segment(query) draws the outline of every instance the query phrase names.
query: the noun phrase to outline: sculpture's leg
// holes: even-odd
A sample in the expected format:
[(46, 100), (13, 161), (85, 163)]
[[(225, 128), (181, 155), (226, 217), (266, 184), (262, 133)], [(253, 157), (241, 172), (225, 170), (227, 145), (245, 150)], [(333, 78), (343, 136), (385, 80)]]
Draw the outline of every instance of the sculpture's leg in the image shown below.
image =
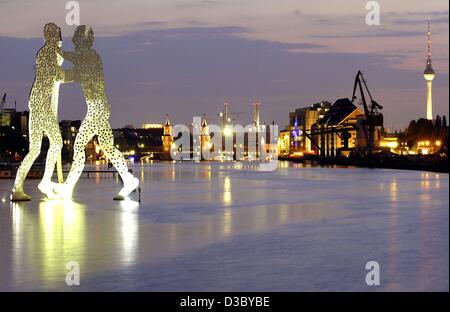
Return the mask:
[(56, 121), (51, 122), (45, 132), (49, 140), (50, 145), (48, 150), (47, 155), (45, 170), (43, 178), (39, 185), (39, 189), (50, 198), (54, 198), (54, 194), (52, 189), (51, 180), (55, 167), (56, 162), (61, 154), (62, 144), (62, 139), (59, 127)]
[(100, 129), (98, 135), (99, 144), (106, 157), (109, 159), (120, 175), (123, 181), (124, 185), (120, 192), (113, 198), (116, 200), (123, 200), (139, 186), (139, 180), (132, 175), (128, 170), (128, 168), (124, 158), (122, 154), (118, 149), (114, 147), (114, 139), (111, 127), (107, 120), (103, 120), (100, 125)]
[(30, 121), (29, 132), (30, 136), (29, 143), (29, 151), (23, 160), (17, 172), (15, 181), (11, 196), (11, 201), (31, 200), (31, 197), (25, 194), (23, 188), (24, 182), (27, 175), (31, 167), (36, 159), (40, 154), (43, 132), (40, 127), (38, 123), (37, 116), (31, 112), (30, 117)]
[(96, 126), (91, 117), (88, 115), (83, 122), (76, 137), (74, 145), (74, 151), (73, 160), (70, 171), (66, 180), (66, 185), (72, 190), (82, 173), (84, 168), (86, 158), (85, 157), (85, 148), (88, 143), (96, 133)]
[[(59, 92), (60, 82), (55, 82), (53, 88), (52, 96), (51, 100), (52, 110), (54, 115), (56, 119), (57, 124), (58, 114)], [(63, 183), (62, 162), (61, 153), (58, 154), (56, 166), (57, 170), (57, 175), (58, 183)], [(63, 60), (61, 56), (57, 54), (58, 58), (58, 65), (61, 66), (63, 62)]]
[(63, 183), (64, 181), (63, 173), (62, 162), (62, 157), (61, 152), (58, 156), (57, 163), (57, 177), (58, 183)]

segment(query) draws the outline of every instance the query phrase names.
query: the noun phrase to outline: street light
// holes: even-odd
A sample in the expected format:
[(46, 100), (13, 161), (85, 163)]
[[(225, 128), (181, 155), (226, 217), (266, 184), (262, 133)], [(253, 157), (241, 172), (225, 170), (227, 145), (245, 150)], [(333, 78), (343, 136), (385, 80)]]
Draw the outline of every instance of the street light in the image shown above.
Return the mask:
[(233, 133), (231, 128), (227, 126), (225, 126), (224, 131), (224, 135), (227, 136), (231, 136)]

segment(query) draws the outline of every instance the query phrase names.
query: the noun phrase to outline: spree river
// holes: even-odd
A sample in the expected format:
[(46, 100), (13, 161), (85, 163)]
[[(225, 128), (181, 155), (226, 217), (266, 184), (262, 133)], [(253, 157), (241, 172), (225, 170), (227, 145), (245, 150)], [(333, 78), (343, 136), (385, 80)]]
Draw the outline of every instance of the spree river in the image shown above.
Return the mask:
[[(256, 166), (205, 162), (201, 163), (157, 163), (131, 166), (141, 182), (141, 203), (137, 192), (127, 201), (119, 202), (111, 200), (121, 186), (119, 179), (111, 174), (97, 173), (80, 179), (72, 201), (46, 200), (37, 191), (38, 180), (26, 180), (26, 191), (34, 197), (32, 202), (12, 204), (8, 199), (13, 180), (0, 180), (0, 291), (127, 291), (408, 291), (449, 291), (449, 174), (413, 171), (332, 167), (311, 167), (279, 161), (276, 171), (260, 172)], [(366, 285), (366, 264), (369, 260), (378, 262), (380, 269), (380, 286)], [(78, 263), (80, 270), (80, 285), (68, 286), (65, 281), (68, 271), (66, 263)]]

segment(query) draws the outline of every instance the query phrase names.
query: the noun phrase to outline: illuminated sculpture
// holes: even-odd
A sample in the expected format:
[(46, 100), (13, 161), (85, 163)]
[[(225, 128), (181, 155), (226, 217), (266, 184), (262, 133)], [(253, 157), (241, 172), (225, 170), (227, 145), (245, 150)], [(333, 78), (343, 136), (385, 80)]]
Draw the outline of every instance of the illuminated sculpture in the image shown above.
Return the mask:
[(92, 47), (94, 36), (92, 28), (86, 25), (78, 26), (72, 38), (75, 48), (75, 52), (71, 52), (63, 51), (62, 54), (64, 59), (74, 64), (72, 71), (74, 80), (81, 83), (87, 105), (87, 113), (85, 118), (80, 127), (74, 143), (74, 149), (73, 162), (67, 178), (64, 184), (56, 184), (54, 188), (54, 192), (64, 197), (70, 198), (74, 187), (78, 180), (83, 170), (85, 162), (85, 145), (97, 134), (99, 144), (104, 153), (114, 166), (122, 178), (124, 185), (120, 192), (113, 198), (116, 200), (123, 200), (138, 187), (140, 181), (129, 172), (124, 158), (120, 151), (114, 147), (114, 139), (111, 127), (109, 123), (110, 107), (105, 91), (103, 69), (101, 57)]
[(62, 140), (57, 118), (58, 92), (59, 84), (65, 80), (65, 72), (60, 66), (63, 60), (59, 55), (61, 52), (61, 31), (59, 27), (53, 23), (49, 23), (44, 26), (44, 35), (45, 45), (38, 51), (36, 59), (36, 73), (34, 82), (30, 93), (29, 102), (30, 115), (29, 116), (29, 151), (18, 170), (11, 196), (11, 201), (28, 201), (32, 198), (24, 192), (23, 187), (24, 181), (32, 165), (40, 153), (42, 140), (44, 134), (48, 137), (50, 145), (48, 150), (44, 175), (42, 180), (37, 187), (50, 198), (55, 197), (51, 185), (51, 178), (57, 161), (60, 156), (62, 145)]

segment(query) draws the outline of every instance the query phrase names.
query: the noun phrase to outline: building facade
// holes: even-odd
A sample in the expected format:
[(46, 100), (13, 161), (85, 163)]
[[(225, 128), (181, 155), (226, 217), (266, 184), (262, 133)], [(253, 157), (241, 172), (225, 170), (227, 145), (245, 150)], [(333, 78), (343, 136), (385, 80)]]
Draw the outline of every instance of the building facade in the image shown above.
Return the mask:
[(19, 112), (14, 109), (3, 109), (0, 115), (0, 161), (21, 161), (24, 156), (28, 153), (28, 130), (29, 112), (27, 111)]
[[(313, 141), (317, 154), (323, 157), (344, 157), (363, 149), (367, 146), (366, 132), (363, 122), (365, 118), (364, 112), (353, 104), (348, 98), (343, 98), (337, 100), (317, 123), (313, 127), (312, 133)], [(375, 132), (375, 142), (379, 142), (379, 131)]]
[[(297, 109), (293, 112), (289, 112), (289, 124), (288, 128), (280, 133), (280, 140), (282, 140), (283, 148), (284, 152), (286, 152), (286, 144), (289, 144), (289, 154), (292, 154), (301, 156), (305, 154), (315, 154), (316, 150), (313, 145), (311, 134), (311, 130), (314, 124), (318, 122), (326, 113), (331, 108), (331, 103), (325, 101), (306, 107)], [(289, 133), (289, 137), (287, 137), (287, 133)]]
[(166, 160), (170, 160), (171, 158), (171, 153), (170, 155), (172, 145), (174, 141), (172, 125), (169, 118), (169, 116), (167, 113), (166, 117), (166, 121), (163, 127), (163, 133), (161, 138), (162, 140), (162, 159)]

